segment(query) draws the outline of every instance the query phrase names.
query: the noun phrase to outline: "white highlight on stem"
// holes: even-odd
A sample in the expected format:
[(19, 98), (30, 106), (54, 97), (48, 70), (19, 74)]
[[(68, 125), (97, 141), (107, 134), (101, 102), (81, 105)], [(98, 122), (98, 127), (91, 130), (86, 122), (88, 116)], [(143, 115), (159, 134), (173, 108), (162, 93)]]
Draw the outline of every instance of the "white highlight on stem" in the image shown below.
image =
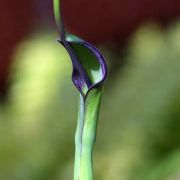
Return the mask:
[(74, 180), (93, 180), (93, 157), (92, 159), (93, 152), (93, 148), (95, 143), (97, 128), (98, 118), (99, 112), (102, 93), (102, 87), (97, 87), (99, 88), (95, 88), (90, 91), (85, 99), (80, 95), (79, 111), (78, 118), (76, 133), (75, 138), (75, 143), (76, 147), (75, 154), (74, 177)]

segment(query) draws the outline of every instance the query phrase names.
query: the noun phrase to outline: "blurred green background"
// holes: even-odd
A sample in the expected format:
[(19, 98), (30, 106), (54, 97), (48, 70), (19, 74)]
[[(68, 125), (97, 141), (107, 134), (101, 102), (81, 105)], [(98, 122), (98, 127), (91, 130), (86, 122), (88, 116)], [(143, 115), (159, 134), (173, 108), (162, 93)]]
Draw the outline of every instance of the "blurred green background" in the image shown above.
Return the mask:
[[(180, 180), (180, 22), (172, 23), (166, 30), (154, 24), (147, 24), (140, 27), (131, 38), (122, 56), (118, 56), (119, 49), (115, 52), (104, 45), (100, 47), (107, 59), (110, 71), (108, 78), (105, 85), (99, 122), (97, 140), (94, 153), (95, 180)], [(71, 63), (65, 49), (55, 41), (58, 36), (54, 31), (43, 31), (35, 32), (17, 47), (13, 56), (15, 61), (11, 71), (11, 80), (12, 84), (9, 95), (8, 100), (0, 105), (0, 180), (73, 180), (74, 145), (74, 136), (76, 125), (78, 98), (78, 93), (71, 81)], [(121, 68), (115, 73), (111, 69), (114, 58), (117, 61), (123, 61)]]

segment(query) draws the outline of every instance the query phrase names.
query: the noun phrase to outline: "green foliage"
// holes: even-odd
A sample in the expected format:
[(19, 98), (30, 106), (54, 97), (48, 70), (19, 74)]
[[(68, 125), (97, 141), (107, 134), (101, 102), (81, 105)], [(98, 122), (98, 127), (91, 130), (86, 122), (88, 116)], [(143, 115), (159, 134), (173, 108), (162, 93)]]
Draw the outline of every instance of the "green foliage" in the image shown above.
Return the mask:
[[(99, 125), (98, 126), (98, 135), (95, 153), (95, 179), (100, 180), (170, 180), (180, 179), (180, 164), (180, 146), (179, 142), (180, 136), (180, 79), (180, 24), (173, 24), (168, 30), (161, 30), (158, 26), (152, 25), (145, 26), (139, 29), (129, 44), (125, 58), (126, 63), (119, 73), (114, 77), (109, 76), (103, 96), (103, 105), (101, 109)], [(77, 92), (72, 85), (70, 77), (71, 71), (71, 65), (66, 52), (54, 42), (55, 36), (50, 37), (45, 34), (38, 34), (22, 44), (16, 52), (15, 58), (18, 62), (14, 65), (12, 79), (13, 84), (8, 103), (0, 106), (0, 179), (11, 180), (73, 180), (74, 138), (76, 123)]]

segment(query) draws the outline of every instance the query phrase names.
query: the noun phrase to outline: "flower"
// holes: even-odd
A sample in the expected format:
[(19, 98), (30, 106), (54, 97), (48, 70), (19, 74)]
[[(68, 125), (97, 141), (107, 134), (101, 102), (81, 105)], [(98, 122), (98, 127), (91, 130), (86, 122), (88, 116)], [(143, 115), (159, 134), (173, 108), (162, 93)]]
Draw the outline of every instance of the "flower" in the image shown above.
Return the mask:
[(73, 69), (72, 76), (72, 80), (74, 84), (83, 96), (85, 98), (89, 91), (95, 87), (99, 86), (103, 83), (107, 76), (107, 66), (104, 58), (100, 51), (93, 45), (75, 36), (64, 31), (63, 23), (61, 28), (60, 39), (57, 41), (63, 45), (69, 54), (72, 61)]

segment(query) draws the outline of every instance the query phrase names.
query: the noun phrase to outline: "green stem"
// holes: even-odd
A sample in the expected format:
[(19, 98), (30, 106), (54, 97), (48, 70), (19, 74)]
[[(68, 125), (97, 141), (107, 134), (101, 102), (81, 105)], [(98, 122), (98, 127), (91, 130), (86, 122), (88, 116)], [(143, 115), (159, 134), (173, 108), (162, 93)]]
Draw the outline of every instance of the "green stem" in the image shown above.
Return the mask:
[(75, 156), (74, 173), (74, 180), (78, 180), (79, 175), (80, 159), (81, 154), (82, 140), (82, 132), (84, 124), (84, 99), (82, 95), (80, 93), (79, 108), (78, 119), (77, 123), (77, 127), (75, 137)]
[(59, 27), (61, 22), (61, 18), (60, 13), (61, 15), (60, 10), (60, 0), (53, 0), (54, 10), (54, 15), (57, 26)]
[(93, 163), (92, 156), (94, 144), (95, 143), (97, 127), (98, 119), (100, 104), (102, 92), (102, 88), (100, 86), (99, 88), (93, 89), (91, 90), (85, 100), (81, 95), (80, 97), (79, 112), (75, 140), (76, 147), (75, 156), (74, 176), (74, 180), (93, 180)]
[(60, 4), (60, 0), (53, 0), (53, 4), (54, 8), (53, 7), (54, 11), (54, 15), (57, 27), (60, 34), (60, 36), (61, 40), (65, 40), (65, 35), (66, 33), (64, 28), (62, 15), (61, 12)]

